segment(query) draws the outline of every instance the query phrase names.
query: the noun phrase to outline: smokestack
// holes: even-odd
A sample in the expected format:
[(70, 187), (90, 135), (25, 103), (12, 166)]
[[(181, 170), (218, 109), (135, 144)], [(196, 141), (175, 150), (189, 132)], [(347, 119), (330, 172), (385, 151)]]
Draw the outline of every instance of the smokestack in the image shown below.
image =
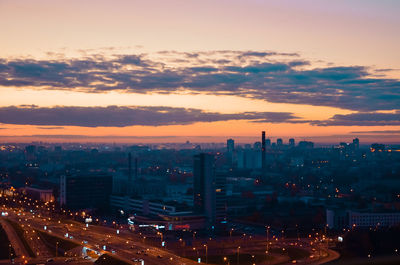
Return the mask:
[(132, 157), (130, 151), (128, 154), (128, 180), (131, 181), (132, 179)]
[(135, 161), (135, 182), (137, 180), (138, 176), (138, 159), (136, 156)]
[(261, 154), (262, 158), (261, 156), (262, 162), (261, 160), (262, 166), (262, 173), (264, 176), (265, 170), (266, 165), (265, 164), (266, 160), (265, 162), (266, 156), (266, 150), (265, 135), (265, 131), (262, 131), (262, 150)]

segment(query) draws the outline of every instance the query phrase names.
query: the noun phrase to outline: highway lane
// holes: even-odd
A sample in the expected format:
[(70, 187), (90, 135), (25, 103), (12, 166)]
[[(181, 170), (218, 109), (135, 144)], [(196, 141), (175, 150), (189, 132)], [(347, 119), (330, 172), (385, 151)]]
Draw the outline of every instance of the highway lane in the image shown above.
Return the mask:
[[(120, 229), (120, 233), (117, 235), (116, 229), (104, 226), (90, 225), (87, 227), (82, 223), (67, 219), (63, 216), (52, 213), (47, 210), (35, 209), (36, 213), (25, 209), (18, 214), (18, 209), (15, 207), (16, 212), (9, 217), (24, 223), (29, 224), (34, 228), (39, 230), (43, 230), (46, 224), (47, 232), (51, 230), (54, 234), (61, 237), (67, 233), (73, 236), (75, 241), (81, 244), (104, 253), (113, 253), (118, 256), (128, 260), (137, 259), (141, 259), (145, 260), (145, 264), (155, 265), (160, 264), (174, 265), (179, 264), (193, 265), (197, 263), (174, 254), (160, 247), (154, 247), (147, 244), (143, 236), (136, 233), (131, 232), (126, 229)], [(312, 257), (301, 260), (302, 264), (319, 264), (329, 256), (334, 257), (335, 255), (325, 248), (323, 244), (316, 244), (317, 240), (306, 239), (302, 239), (294, 243), (289, 240), (281, 240), (276, 241), (270, 240), (274, 244), (269, 247), (283, 248), (294, 244), (300, 244), (297, 246), (310, 251)], [(264, 252), (266, 248), (266, 237), (257, 236), (244, 240), (225, 240), (210, 241), (208, 250), (222, 248), (228, 252), (236, 249), (238, 243), (242, 247), (241, 251), (251, 253), (259, 252)], [(187, 253), (191, 250), (187, 248), (182, 253)], [(106, 252), (102, 249), (105, 244)], [(162, 259), (157, 257), (162, 255)], [(310, 244), (314, 242), (313, 246)]]
[[(87, 228), (84, 224), (76, 222), (60, 222), (55, 218), (49, 217), (32, 213), (28, 211), (21, 211), (19, 216), (17, 211), (10, 213), (9, 218), (38, 230), (44, 230), (44, 226), (53, 234), (61, 237), (68, 233), (68, 236), (72, 236), (76, 243), (88, 242), (85, 245), (104, 253), (109, 253), (129, 260), (136, 259), (141, 259), (145, 260), (145, 264), (156, 265), (161, 263), (171, 265), (179, 264), (192, 265), (197, 264), (196, 262), (180, 257), (165, 250), (146, 245), (145, 243), (140, 242), (140, 237), (124, 230), (117, 236), (116, 229), (91, 225)], [(101, 249), (105, 245), (106, 251)], [(131, 249), (132, 245), (135, 248)]]
[(16, 256), (21, 258), (23, 257), (27, 257), (28, 255), (28, 253), (20, 239), (10, 224), (5, 221), (4, 218), (0, 218), (0, 221), (1, 225), (6, 233), (9, 240), (15, 252)]

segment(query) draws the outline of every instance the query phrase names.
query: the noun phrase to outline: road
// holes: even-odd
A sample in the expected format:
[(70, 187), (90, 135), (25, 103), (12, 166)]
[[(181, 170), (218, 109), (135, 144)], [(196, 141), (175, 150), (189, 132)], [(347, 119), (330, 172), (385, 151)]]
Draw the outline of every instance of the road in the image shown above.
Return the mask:
[[(134, 264), (140, 264), (140, 262), (131, 262), (140, 259), (145, 260), (145, 264), (156, 265), (160, 264), (173, 265), (194, 265), (199, 263), (192, 260), (186, 259), (186, 255), (191, 256), (196, 256), (195, 252), (189, 253), (194, 246), (198, 249), (204, 248), (202, 240), (197, 240), (193, 242), (193, 246), (187, 247), (179, 244), (169, 247), (172, 252), (160, 247), (151, 246), (144, 236), (137, 233), (133, 233), (126, 229), (121, 229), (117, 235), (117, 229), (104, 226), (92, 225), (88, 225), (68, 219), (63, 215), (59, 215), (52, 212), (51, 206), (41, 206), (32, 204), (26, 201), (20, 201), (18, 206), (15, 204), (13, 208), (3, 205), (2, 211), (8, 211), (10, 219), (18, 222), (25, 231), (28, 241), (35, 253), (42, 258), (47, 258), (52, 256), (37, 235), (36, 230), (44, 231), (59, 237), (63, 237), (68, 234), (69, 239), (87, 248), (97, 251), (101, 254), (106, 253), (117, 256)], [(270, 248), (280, 248), (297, 247), (308, 251), (310, 256), (298, 261), (303, 264), (318, 265), (336, 259), (339, 254), (329, 249), (324, 244), (315, 239), (307, 238), (302, 238), (297, 240), (286, 240), (269, 239)], [(206, 243), (208, 245), (209, 255), (216, 253), (223, 254), (228, 253), (234, 253), (239, 245), (241, 246), (241, 253), (265, 253), (266, 249), (266, 237), (254, 236), (235, 240), (234, 238), (214, 239)], [(285, 264), (293, 263), (286, 256), (275, 253), (273, 261), (266, 261), (265, 264), (271, 265), (276, 263)], [(79, 254), (80, 250), (70, 251), (69, 255)], [(27, 256), (22, 247), (19, 251), (20, 255)], [(18, 245), (18, 236), (13, 244)], [(24, 209), (21, 205), (25, 205)]]
[[(188, 259), (183, 258), (162, 249), (149, 246), (140, 240), (142, 238), (128, 231), (122, 231), (117, 236), (116, 229), (106, 227), (90, 225), (87, 227), (83, 224), (78, 222), (67, 220), (60, 220), (27, 211), (8, 208), (2, 210), (7, 210), (9, 214), (8, 218), (17, 222), (29, 233), (28, 239), (30, 239), (30, 243), (35, 250), (46, 255), (46, 252), (41, 247), (39, 242), (35, 242), (37, 238), (37, 234), (35, 234), (34, 230), (44, 231), (44, 226), (46, 226), (46, 231), (56, 236), (63, 237), (67, 232), (69, 237), (73, 237), (71, 240), (88, 248), (99, 251), (101, 253), (108, 253), (130, 261), (134, 259), (143, 259), (145, 264), (154, 265), (162, 264), (175, 265), (193, 265), (198, 263)], [(103, 248), (105, 245), (105, 251)]]
[(1, 225), (6, 233), (10, 242), (14, 249), (16, 256), (24, 258), (24, 257), (28, 257), (28, 253), (20, 239), (14, 230), (9, 223), (4, 220), (4, 218), (0, 218), (0, 221)]

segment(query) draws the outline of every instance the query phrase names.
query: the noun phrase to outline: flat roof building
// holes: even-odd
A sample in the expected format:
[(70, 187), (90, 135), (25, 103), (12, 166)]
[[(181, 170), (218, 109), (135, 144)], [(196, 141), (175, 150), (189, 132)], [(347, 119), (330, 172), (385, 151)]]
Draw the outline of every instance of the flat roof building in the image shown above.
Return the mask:
[(60, 178), (60, 205), (67, 208), (76, 210), (77, 209), (104, 209), (108, 207), (111, 193), (112, 193), (112, 176), (104, 174), (78, 174), (76, 175), (62, 175)]

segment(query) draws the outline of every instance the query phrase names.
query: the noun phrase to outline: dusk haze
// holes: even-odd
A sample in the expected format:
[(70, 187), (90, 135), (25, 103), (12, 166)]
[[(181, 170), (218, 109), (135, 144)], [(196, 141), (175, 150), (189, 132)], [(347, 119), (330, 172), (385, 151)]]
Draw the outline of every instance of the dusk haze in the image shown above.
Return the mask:
[[(267, 127), (272, 137), (292, 137), (326, 143), (358, 137), (366, 142), (373, 142), (377, 137), (388, 143), (399, 142), (400, 121), (400, 71), (400, 35), (398, 35), (400, 3), (388, 0), (380, 1), (241, 1), (0, 1), (0, 27), (2, 34), (0, 45), (0, 78), (1, 94), (0, 109), (1, 137), (4, 141), (71, 141), (72, 135), (83, 141), (107, 142), (111, 135), (116, 142), (141, 142), (141, 136), (144, 142), (168, 141), (181, 142), (187, 139), (199, 142), (223, 141), (225, 137), (239, 136), (238, 141), (255, 140), (260, 130)], [(113, 116), (118, 115), (119, 123), (106, 122)], [(168, 116), (159, 109), (168, 107)], [(154, 120), (146, 124), (140, 120)], [(145, 112), (136, 110), (145, 107)]]

